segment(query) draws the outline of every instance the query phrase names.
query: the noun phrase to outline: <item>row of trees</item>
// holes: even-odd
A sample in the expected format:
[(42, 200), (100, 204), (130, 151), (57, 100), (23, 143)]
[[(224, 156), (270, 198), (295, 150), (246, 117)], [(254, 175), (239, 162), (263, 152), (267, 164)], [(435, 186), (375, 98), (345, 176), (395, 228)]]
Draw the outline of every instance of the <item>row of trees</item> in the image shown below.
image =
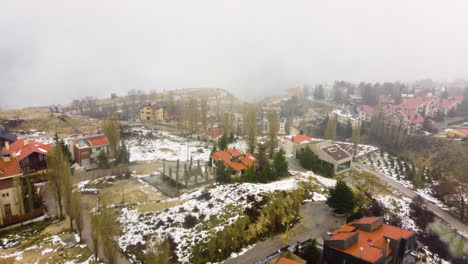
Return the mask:
[(276, 192), (269, 196), (265, 197), (263, 201), (255, 205), (248, 211), (246, 216), (239, 218), (234, 224), (227, 226), (223, 229), (212, 234), (211, 238), (206, 242), (199, 243), (194, 247), (191, 262), (196, 264), (200, 263), (215, 262), (221, 261), (229, 257), (232, 252), (236, 252), (260, 239), (264, 239), (280, 232), (288, 231), (293, 224), (299, 219), (299, 210), (303, 200), (307, 198), (308, 192), (302, 188), (291, 192)]

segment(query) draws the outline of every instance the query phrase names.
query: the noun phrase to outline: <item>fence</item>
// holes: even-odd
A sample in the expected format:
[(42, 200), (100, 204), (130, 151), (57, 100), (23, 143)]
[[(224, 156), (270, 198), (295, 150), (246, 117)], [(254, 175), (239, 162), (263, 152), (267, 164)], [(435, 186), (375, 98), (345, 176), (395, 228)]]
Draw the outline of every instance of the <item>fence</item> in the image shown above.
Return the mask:
[(22, 215), (16, 216), (4, 217), (3, 220), (3, 225), (0, 225), (1, 228), (12, 225), (20, 223), (37, 217), (44, 215), (44, 209), (42, 208), (36, 208), (32, 211), (30, 212)]

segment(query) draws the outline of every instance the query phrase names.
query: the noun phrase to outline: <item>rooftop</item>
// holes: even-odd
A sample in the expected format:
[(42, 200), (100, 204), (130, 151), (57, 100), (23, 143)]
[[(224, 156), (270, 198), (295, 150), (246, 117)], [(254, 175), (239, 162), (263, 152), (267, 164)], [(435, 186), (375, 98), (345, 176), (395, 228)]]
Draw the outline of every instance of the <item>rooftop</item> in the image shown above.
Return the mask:
[(21, 169), (16, 158), (10, 158), (10, 160), (8, 161), (4, 161), (3, 158), (4, 157), (0, 157), (0, 179), (2, 178), (13, 177), (11, 176), (21, 175), (22, 173)]
[(13, 144), (10, 145), (10, 149), (6, 151), (9, 153), (16, 152), (16, 157), (19, 162), (33, 153), (37, 153), (47, 155), (48, 151), (51, 146), (50, 144), (44, 144), (31, 140), (27, 140), (23, 138), (16, 140)]
[(109, 143), (108, 139), (104, 136), (99, 136), (101, 137), (96, 137), (88, 139), (89, 144), (93, 147), (105, 145), (108, 145)]
[(323, 151), (329, 156), (335, 160), (338, 161), (351, 157), (348, 153), (336, 144), (322, 148)]
[[(332, 233), (331, 237), (325, 241), (325, 246), (345, 253), (370, 263), (374, 263), (393, 254), (390, 248), (387, 253), (387, 239), (396, 240), (409, 238), (415, 234), (414, 232), (389, 225), (380, 223), (380, 227), (378, 222), (383, 220), (381, 217), (370, 217), (361, 219), (352, 223), (349, 223)], [(375, 229), (370, 232), (365, 231), (353, 225), (372, 225), (377, 224)], [(345, 245), (345, 248), (339, 248), (331, 241), (341, 241), (346, 242), (346, 240), (351, 241), (352, 244), (343, 243), (340, 245)], [(347, 240), (356, 235), (357, 233), (357, 240)]]
[[(254, 164), (256, 160), (255, 156), (253, 154), (249, 153), (244, 154), (244, 153), (236, 149), (228, 149), (224, 151), (218, 151), (212, 154), (211, 156), (214, 160), (219, 161), (223, 161), (225, 166), (226, 166), (232, 169), (237, 172), (242, 171), (246, 169)], [(233, 161), (233, 157), (237, 158), (241, 157), (240, 162), (236, 161)]]

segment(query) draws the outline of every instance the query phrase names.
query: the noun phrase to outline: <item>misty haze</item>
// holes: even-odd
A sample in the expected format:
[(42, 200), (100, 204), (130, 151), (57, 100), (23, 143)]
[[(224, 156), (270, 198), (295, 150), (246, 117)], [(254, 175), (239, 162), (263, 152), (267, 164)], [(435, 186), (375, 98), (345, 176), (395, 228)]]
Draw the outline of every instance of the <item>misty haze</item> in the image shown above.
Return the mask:
[(0, 8), (0, 263), (127, 264), (244, 263), (261, 264), (357, 264), (468, 263), (468, 21), (466, 1), (332, 1), (186, 1), (43, 1), (4, 1)]

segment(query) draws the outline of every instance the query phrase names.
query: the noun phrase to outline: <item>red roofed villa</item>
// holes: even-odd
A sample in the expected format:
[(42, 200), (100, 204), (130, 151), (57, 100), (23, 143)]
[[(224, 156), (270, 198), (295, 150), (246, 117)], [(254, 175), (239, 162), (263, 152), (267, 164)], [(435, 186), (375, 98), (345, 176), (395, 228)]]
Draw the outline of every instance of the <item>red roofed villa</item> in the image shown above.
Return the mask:
[(384, 224), (382, 217), (367, 217), (345, 225), (332, 233), (328, 239), (324, 241), (324, 254), (323, 252), (324, 263), (357, 263), (388, 264), (386, 263), (396, 264), (403, 263), (403, 259), (416, 247), (416, 237), (415, 232)]
[(244, 153), (234, 148), (235, 149), (229, 149), (222, 151), (217, 151), (211, 155), (212, 161), (212, 167), (215, 168), (218, 163), (223, 162), (226, 167), (231, 169), (233, 174), (240, 176), (242, 173), (244, 171), (255, 164), (257, 160), (253, 154), (249, 153)]
[(91, 135), (76, 137), (70, 140), (69, 143), (70, 152), (72, 153), (72, 158), (75, 162), (81, 166), (85, 167), (90, 165), (96, 163), (98, 155), (102, 152), (109, 154), (109, 141), (104, 135), (100, 134), (94, 134), (96, 135)]
[(47, 164), (46, 159), (48, 151), (52, 145), (48, 144), (44, 144), (31, 140), (21, 138), (10, 145), (6, 142), (5, 147), (6, 153), (10, 154), (11, 156), (16, 158), (21, 168), (23, 174), (44, 173), (47, 168)]

